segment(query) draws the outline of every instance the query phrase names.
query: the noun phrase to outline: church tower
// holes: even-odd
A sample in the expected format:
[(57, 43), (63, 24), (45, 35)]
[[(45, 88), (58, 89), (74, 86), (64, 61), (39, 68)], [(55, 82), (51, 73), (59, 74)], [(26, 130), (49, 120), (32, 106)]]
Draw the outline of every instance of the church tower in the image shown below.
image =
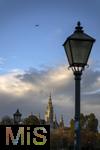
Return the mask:
[(55, 113), (54, 119), (53, 128), (55, 129), (59, 127), (56, 116), (56, 115)]
[(59, 127), (63, 128), (64, 126), (64, 124), (63, 115), (61, 115), (59, 126)]
[(48, 103), (46, 112), (45, 113), (45, 120), (47, 124), (50, 124), (51, 129), (53, 126), (53, 108), (52, 101), (51, 94), (50, 94)]

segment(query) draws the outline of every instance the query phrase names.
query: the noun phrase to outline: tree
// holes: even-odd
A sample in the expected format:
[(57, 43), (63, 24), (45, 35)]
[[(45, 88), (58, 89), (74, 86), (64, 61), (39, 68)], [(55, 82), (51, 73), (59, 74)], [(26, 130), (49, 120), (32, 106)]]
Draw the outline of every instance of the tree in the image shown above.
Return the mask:
[(1, 125), (12, 125), (13, 123), (13, 119), (12, 119), (8, 116), (4, 116), (1, 120)]
[[(81, 130), (87, 129), (89, 131), (97, 132), (98, 130), (98, 120), (95, 116), (94, 113), (92, 113), (88, 115), (80, 114), (80, 124)], [(71, 119), (70, 123), (70, 127), (73, 131), (74, 127), (74, 119)]]
[(40, 122), (36, 116), (32, 115), (30, 115), (30, 116), (24, 119), (23, 123), (26, 125), (39, 125), (40, 123)]
[(74, 130), (74, 119), (71, 119), (70, 122), (70, 127), (73, 132)]
[[(81, 146), (86, 149), (91, 149), (91, 150), (95, 148), (100, 146), (100, 138), (99, 140), (100, 136), (97, 136), (100, 134), (96, 131), (98, 131), (98, 119), (96, 118), (94, 113), (91, 113), (88, 115), (81, 114), (80, 116), (80, 120), (81, 134)], [(74, 119), (71, 119), (70, 123), (70, 127), (71, 131), (74, 131)]]
[(70, 145), (70, 142), (71, 144), (70, 139), (72, 139), (70, 133), (71, 132), (66, 130), (68, 129), (64, 130), (63, 128), (57, 128), (59, 129), (55, 129), (50, 132), (50, 148), (54, 150), (65, 148), (69, 147), (68, 146), (69, 143)]
[(86, 116), (85, 118), (84, 114), (81, 113), (80, 116), (80, 125), (81, 129), (85, 129), (86, 125)]
[(98, 130), (98, 121), (94, 114), (95, 113), (91, 113), (91, 114), (87, 116), (87, 121), (86, 128), (90, 131), (97, 132)]

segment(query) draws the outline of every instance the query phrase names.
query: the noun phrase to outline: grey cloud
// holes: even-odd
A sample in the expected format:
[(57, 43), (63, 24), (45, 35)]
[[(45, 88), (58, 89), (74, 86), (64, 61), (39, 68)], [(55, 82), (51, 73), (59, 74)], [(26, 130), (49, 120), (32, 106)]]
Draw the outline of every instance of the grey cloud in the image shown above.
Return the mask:
[(24, 95), (23, 97), (19, 97), (13, 96), (9, 94), (5, 93), (0, 93), (0, 116), (3, 116), (8, 114), (12, 116), (14, 112), (15, 112), (18, 107), (23, 115), (23, 117), (29, 115), (31, 112), (36, 113), (40, 112), (43, 117), (43, 109), (44, 109), (41, 101), (39, 100), (41, 99), (36, 98), (34, 95), (34, 94), (30, 96), (28, 95), (29, 96)]
[[(50, 90), (53, 89), (54, 94), (58, 97), (61, 96), (59, 97), (67, 96), (72, 98), (72, 102), (74, 98), (74, 92), (75, 88), (74, 86), (75, 82), (74, 84), (74, 79), (73, 75), (68, 79), (69, 81), (66, 80), (66, 78), (59, 83), (57, 81), (55, 85), (55, 82), (50, 83), (52, 82), (49, 79), (50, 74), (48, 73), (55, 71), (54, 68), (53, 68), (49, 70), (40, 71), (35, 69), (32, 69), (28, 71), (23, 75), (16, 76), (22, 81), (25, 82), (30, 82), (32, 84), (38, 84), (38, 86), (43, 85), (40, 83), (46, 81), (45, 84), (46, 86), (43, 87), (43, 91), (45, 91), (47, 93), (46, 91), (48, 91), (48, 94)], [(82, 90), (81, 88), (82, 95), (83, 97), (87, 97), (88, 101), (90, 102), (89, 98), (90, 99), (94, 99), (93, 98), (97, 99), (98, 102), (100, 92), (98, 88), (98, 86), (96, 86), (100, 81), (98, 81), (98, 78), (100, 78), (100, 71), (95, 71), (90, 69), (84, 73), (82, 79), (82, 85), (81, 83)], [(65, 72), (66, 74), (67, 76), (67, 71)], [(88, 93), (90, 92), (91, 94)], [(84, 101), (84, 98), (83, 99)]]
[[(20, 79), (23, 82), (34, 84), (38, 85), (38, 86), (46, 92), (47, 91), (49, 91), (50, 94), (50, 90), (52, 91), (53, 89), (53, 92), (57, 95), (74, 95), (72, 94), (73, 92), (71, 91), (74, 91), (74, 79), (71, 79), (74, 77), (70, 76), (72, 77), (69, 77), (69, 81), (65, 79), (63, 79), (60, 83), (58, 80), (58, 82), (54, 80), (55, 81), (51, 81), (50, 77), (51, 77), (53, 72), (54, 72), (58, 69), (59, 69), (59, 67), (57, 68), (51, 68), (47, 69), (46, 67), (46, 70), (39, 70), (32, 68), (25, 72), (25, 74), (21, 75), (20, 75), (15, 76)], [(63, 72), (66, 74), (67, 77), (67, 71)], [(56, 77), (55, 78), (56, 80)]]
[(85, 103), (89, 105), (99, 105), (100, 107), (100, 92), (98, 93), (87, 95), (82, 96), (82, 101), (85, 101), (82, 103)]
[(82, 88), (85, 93), (85, 91), (88, 92), (97, 90), (99, 90), (95, 88), (99, 88), (95, 86), (97, 85), (95, 84), (100, 83), (100, 81), (98, 81), (98, 78), (100, 78), (100, 71), (96, 71), (89, 69), (84, 73), (84, 74), (82, 78)]
[(45, 77), (46, 79), (47, 72), (49, 71), (40, 71), (34, 68), (32, 68), (27, 71), (26, 72), (24, 75), (17, 75), (16, 77), (20, 79), (21, 81), (26, 82), (33, 83), (36, 84), (41, 82), (39, 81), (42, 81)]

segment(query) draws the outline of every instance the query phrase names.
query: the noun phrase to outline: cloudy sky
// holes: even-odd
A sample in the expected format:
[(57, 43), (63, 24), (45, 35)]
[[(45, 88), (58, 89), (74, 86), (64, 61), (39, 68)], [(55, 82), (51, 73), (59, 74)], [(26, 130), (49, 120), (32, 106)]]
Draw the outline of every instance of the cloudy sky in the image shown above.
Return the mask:
[(0, 0), (0, 117), (7, 115), (11, 116), (15, 112), (17, 108), (19, 108), (24, 117), (28, 115), (32, 112), (35, 114), (40, 113), (42, 118), (44, 117), (44, 112), (45, 112), (50, 92), (52, 93), (52, 98), (54, 106), (55, 113), (57, 114), (57, 118), (59, 121), (60, 113), (64, 115), (65, 122), (67, 125), (69, 121), (74, 115), (74, 78), (71, 70), (67, 69), (68, 65), (63, 46), (62, 45), (67, 37), (73, 32), (76, 25), (77, 21), (81, 21), (83, 27), (85, 32), (90, 35), (96, 39), (89, 61), (89, 68), (86, 68), (82, 77), (81, 92), (81, 112), (86, 113), (84, 114), (94, 112), (100, 121), (100, 114), (99, 116), (100, 106), (100, 54), (99, 50), (100, 44), (100, 0), (87, 0), (86, 2), (82, 0), (53, 0), (49, 1), (45, 0)]

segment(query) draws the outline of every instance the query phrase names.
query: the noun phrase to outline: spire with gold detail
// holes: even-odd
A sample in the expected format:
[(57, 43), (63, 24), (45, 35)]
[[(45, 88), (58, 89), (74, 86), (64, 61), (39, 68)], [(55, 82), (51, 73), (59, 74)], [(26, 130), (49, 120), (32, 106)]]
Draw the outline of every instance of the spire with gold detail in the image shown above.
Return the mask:
[(53, 128), (55, 128), (55, 129), (59, 127), (56, 116), (56, 113), (54, 116)]
[(54, 116), (54, 122), (57, 122), (56, 113)]
[(49, 98), (48, 102), (47, 109), (45, 113), (45, 121), (48, 123), (46, 124), (50, 124), (52, 127), (53, 121), (53, 107), (52, 103), (51, 92)]
[(59, 126), (62, 128), (64, 127), (64, 124), (63, 115), (61, 115), (60, 122)]
[(51, 92), (50, 94), (48, 104), (51, 108), (52, 107), (52, 103)]

